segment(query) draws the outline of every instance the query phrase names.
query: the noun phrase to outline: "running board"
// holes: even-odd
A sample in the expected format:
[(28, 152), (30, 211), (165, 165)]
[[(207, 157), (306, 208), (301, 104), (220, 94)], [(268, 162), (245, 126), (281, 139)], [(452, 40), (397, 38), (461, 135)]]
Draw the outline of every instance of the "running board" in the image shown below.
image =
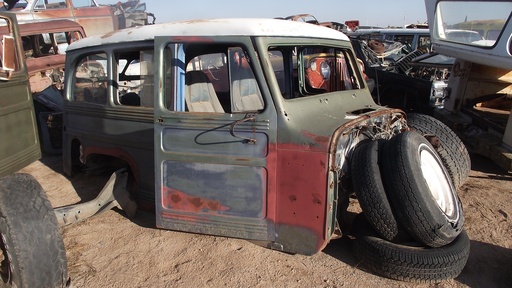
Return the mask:
[(87, 202), (56, 208), (54, 209), (57, 219), (59, 227), (61, 227), (85, 220), (91, 217), (98, 215), (115, 207), (117, 207), (125, 211), (129, 219), (130, 218), (134, 218), (137, 208), (136, 202), (131, 199), (126, 187), (128, 177), (128, 173), (125, 168), (115, 171), (114, 172), (97, 197), (93, 200)]

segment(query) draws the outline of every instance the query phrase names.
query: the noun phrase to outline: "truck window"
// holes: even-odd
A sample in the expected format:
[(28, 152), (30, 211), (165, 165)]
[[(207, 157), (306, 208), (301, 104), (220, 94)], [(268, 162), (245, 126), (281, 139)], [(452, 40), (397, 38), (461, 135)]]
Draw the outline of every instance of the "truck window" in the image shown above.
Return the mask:
[(67, 8), (67, 5), (65, 1), (59, 0), (38, 0), (35, 6), (36, 9), (52, 9)]
[(73, 0), (73, 5), (75, 8), (88, 7), (94, 7), (96, 6), (93, 0)]
[(106, 75), (107, 67), (107, 58), (105, 53), (84, 56), (77, 64), (75, 71), (73, 98), (74, 101), (85, 102), (99, 104), (107, 104), (107, 73)]
[(26, 59), (35, 58), (51, 55), (64, 54), (69, 44), (70, 44), (84, 37), (79, 31), (70, 31), (68, 32), (63, 32), (47, 33), (27, 35), (21, 37), (22, 41), (23, 48)]
[(408, 35), (386, 35), (386, 40), (388, 40), (403, 43), (401, 44), (407, 45), (411, 48), (412, 48), (414, 40), (414, 35), (410, 34)]
[(118, 96), (114, 101), (116, 104), (121, 105), (149, 107), (153, 107), (154, 89), (153, 60), (153, 50), (145, 50), (135, 49), (137, 50), (125, 51), (117, 51), (114, 56), (117, 62), (116, 73), (118, 77), (113, 88), (118, 90), (113, 94)]
[[(436, 15), (433, 37), (437, 39), (474, 46), (492, 47), (500, 37), (507, 21), (512, 11), (512, 2), (490, 1), (440, 1), (437, 7), (438, 12)], [(463, 18), (460, 11), (464, 11)], [(488, 13), (481, 13), (485, 11)], [(503, 35), (507, 37), (510, 35)]]
[(358, 89), (363, 87), (363, 82), (355, 71), (356, 63), (353, 57), (352, 58), (348, 52), (338, 48), (326, 47), (272, 47), (269, 51), (272, 66), (280, 88), (283, 98), (288, 99), (321, 94), (331, 92)]
[[(256, 112), (264, 109), (264, 100), (254, 73), (250, 58), (242, 47), (234, 45), (211, 45), (211, 50), (205, 45), (170, 45), (166, 52), (169, 64), (167, 66), (166, 87), (167, 95), (175, 95), (167, 100), (169, 109), (176, 111), (207, 113), (239, 113)], [(175, 54), (176, 60), (171, 62)], [(179, 65), (171, 65), (175, 62)], [(170, 90), (174, 92), (169, 94)]]

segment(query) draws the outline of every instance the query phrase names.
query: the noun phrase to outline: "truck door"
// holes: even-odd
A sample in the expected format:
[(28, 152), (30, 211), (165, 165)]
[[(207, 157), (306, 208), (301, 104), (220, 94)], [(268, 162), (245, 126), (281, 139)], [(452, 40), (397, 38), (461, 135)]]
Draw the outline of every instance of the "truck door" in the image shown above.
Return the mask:
[(206, 234), (257, 240), (274, 240), (273, 224), (275, 197), (275, 153), (276, 129), (276, 113), (271, 103), (268, 90), (262, 83), (261, 69), (257, 69), (257, 55), (246, 48), (251, 46), (251, 42), (233, 38), (225, 38), (222, 43), (200, 42), (196, 39), (181, 38), (175, 42), (168, 37), (158, 37), (155, 42), (156, 51), (155, 84), (155, 149), (156, 201), (157, 227)]
[(1, 45), (0, 50), (0, 98), (0, 134), (2, 138), (0, 142), (0, 177), (14, 172), (22, 168), (41, 157), (40, 147), (38, 138), (37, 129), (27, 72), (23, 59), (23, 50), (21, 49), (20, 38), (15, 14), (0, 13), (0, 26), (5, 26), (9, 28), (8, 33), (0, 36)]
[(65, 19), (74, 20), (71, 8), (72, 5), (66, 1), (58, 0), (37, 0), (39, 1), (34, 1), (32, 13), (33, 19), (38, 21), (50, 19), (54, 20), (57, 19)]

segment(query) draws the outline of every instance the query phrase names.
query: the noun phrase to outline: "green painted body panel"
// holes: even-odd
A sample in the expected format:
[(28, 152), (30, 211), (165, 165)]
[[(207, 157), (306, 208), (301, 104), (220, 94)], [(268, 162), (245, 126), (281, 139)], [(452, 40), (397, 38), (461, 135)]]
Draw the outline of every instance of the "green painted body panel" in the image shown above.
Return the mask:
[[(33, 104), (30, 89), (27, 72), (22, 56), (20, 41), (15, 41), (17, 54), (17, 68), (13, 72), (9, 80), (0, 80), (0, 144), (0, 177), (13, 173), (33, 162), (41, 157), (40, 147)], [(15, 18), (12, 14), (4, 13), (0, 13), (0, 19), (3, 23), (10, 22), (11, 34), (15, 39), (20, 39), (17, 23)]]

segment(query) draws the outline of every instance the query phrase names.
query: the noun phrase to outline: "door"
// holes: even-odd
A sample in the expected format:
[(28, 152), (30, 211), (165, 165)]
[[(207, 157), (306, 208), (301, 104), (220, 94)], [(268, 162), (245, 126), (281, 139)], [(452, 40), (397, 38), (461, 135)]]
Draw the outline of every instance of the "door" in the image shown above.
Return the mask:
[(0, 134), (2, 138), (0, 142), (0, 177), (13, 173), (31, 163), (41, 157), (40, 147), (38, 139), (37, 129), (27, 72), (23, 59), (18, 28), (14, 14), (0, 13), (0, 25), (6, 25), (9, 29), (8, 33), (0, 36), (2, 43), (0, 57), (0, 105)]
[(70, 4), (67, 3), (67, 1), (57, 0), (37, 0), (33, 5), (32, 9), (33, 19), (37, 21), (48, 20), (65, 19), (74, 20), (71, 10)]
[(272, 216), (275, 199), (275, 152), (276, 130), (276, 115), (270, 101), (268, 89), (257, 80), (263, 78), (256, 62), (247, 59), (257, 59), (254, 52), (248, 52), (251, 44), (249, 40), (225, 38), (220, 42), (199, 43), (197, 39), (182, 38), (174, 43), (170, 37), (157, 37), (155, 75), (159, 75), (154, 87), (159, 87), (155, 94), (155, 140), (156, 210), (157, 226), (168, 229), (239, 238), (270, 241), (274, 239)]

